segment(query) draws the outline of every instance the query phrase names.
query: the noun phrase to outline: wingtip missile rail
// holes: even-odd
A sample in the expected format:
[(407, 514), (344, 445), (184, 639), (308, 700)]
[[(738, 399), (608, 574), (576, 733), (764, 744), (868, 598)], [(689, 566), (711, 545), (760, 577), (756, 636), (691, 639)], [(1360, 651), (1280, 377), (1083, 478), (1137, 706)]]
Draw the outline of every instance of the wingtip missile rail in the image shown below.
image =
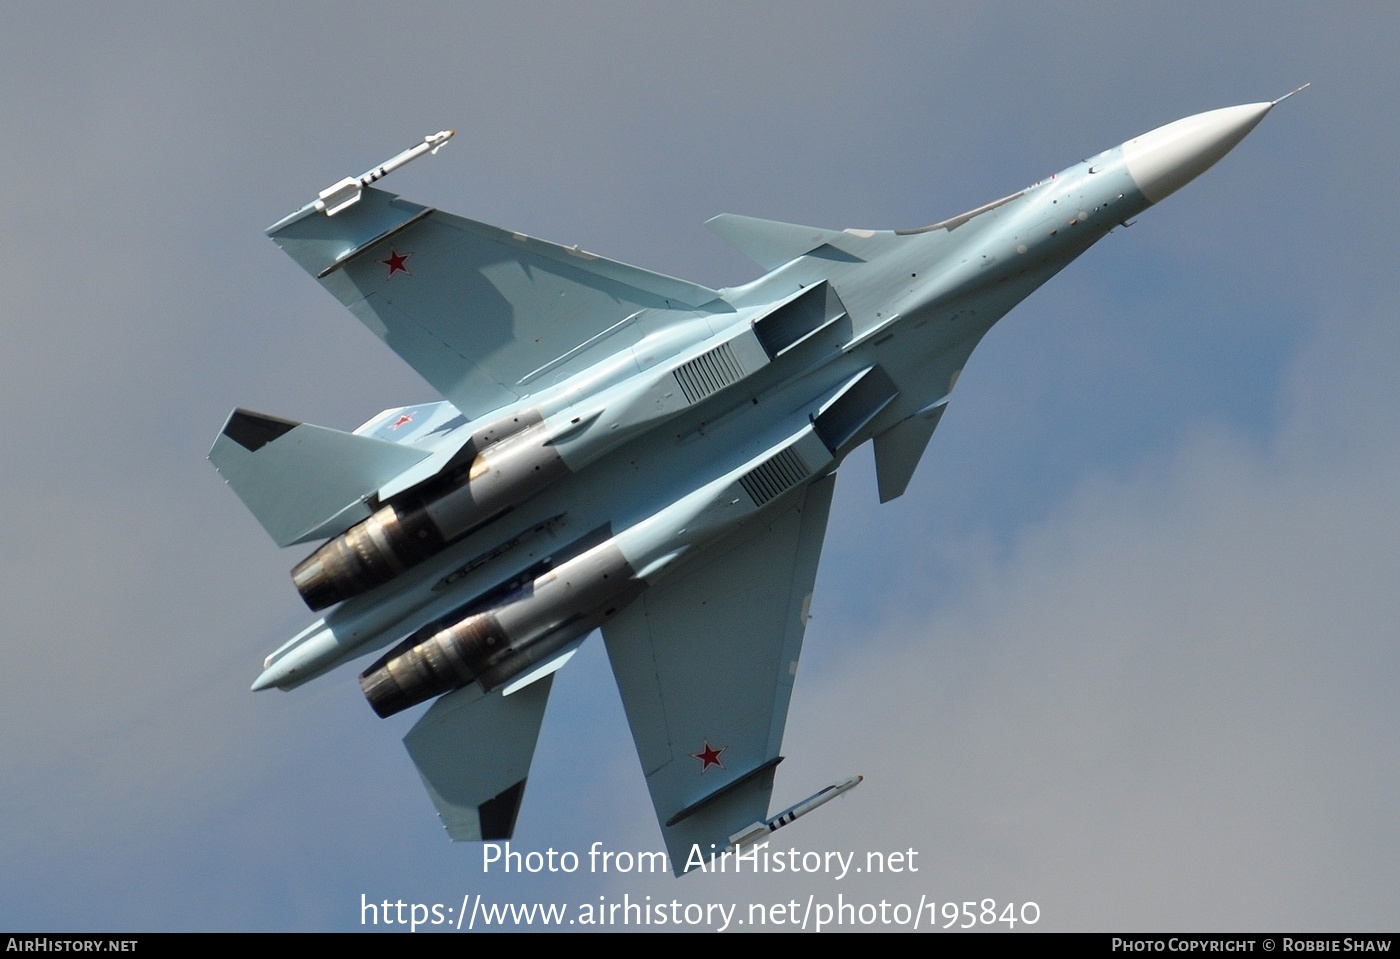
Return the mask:
[(744, 846), (760, 842), (772, 833), (856, 787), (863, 781), (863, 775), (857, 775), (841, 782), (829, 785), (801, 802), (766, 820), (755, 823), (731, 836), (727, 851), (731, 852)]
[(358, 202), (363, 188), (370, 185), (425, 153), (435, 154), (455, 135), (455, 131), (449, 129), (424, 137), (423, 141), (365, 172), (358, 177), (348, 177), (322, 190), (310, 208), (332, 217)]

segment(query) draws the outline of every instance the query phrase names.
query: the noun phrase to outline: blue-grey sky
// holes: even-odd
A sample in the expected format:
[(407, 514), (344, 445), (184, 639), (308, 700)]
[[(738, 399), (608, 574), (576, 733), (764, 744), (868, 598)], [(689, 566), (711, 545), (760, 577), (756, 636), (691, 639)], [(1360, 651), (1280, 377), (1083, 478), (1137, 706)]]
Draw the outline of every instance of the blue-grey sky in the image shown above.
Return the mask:
[[(1400, 898), (1400, 705), (1400, 394), (1395, 253), (1399, 15), (1390, 4), (751, 4), (15, 4), (0, 38), (4, 401), (12, 425), (0, 467), (9, 558), (0, 568), (0, 928), (49, 930), (358, 930), (361, 898), (459, 904), (464, 894), (579, 904), (630, 895), (698, 902), (982, 900), (1039, 903), (1042, 929), (1394, 930)], [(921, 226), (1003, 195), (1149, 128), (1210, 108), (1274, 98), (1308, 80), (1314, 87), (1278, 109), (1217, 168), (1101, 244), (1010, 315), (979, 346), (906, 497), (879, 507), (868, 450), (843, 465), (774, 798), (776, 808), (852, 773), (868, 777), (859, 789), (778, 835), (783, 849), (917, 851), (918, 873), (879, 877), (484, 876), (479, 847), (448, 844), (399, 740), (413, 718), (375, 719), (348, 668), (289, 694), (247, 692), (264, 656), (310, 620), (286, 576), (302, 551), (279, 552), (203, 458), (234, 405), (350, 430), (382, 409), (436, 396), (261, 235), (264, 227), (326, 187), (449, 125), (458, 139), (385, 184), (412, 199), (718, 287), (748, 281), (758, 269), (700, 225), (722, 210), (836, 228)], [(661, 845), (601, 643), (592, 641), (558, 678), (515, 840), (519, 850), (658, 850)]]

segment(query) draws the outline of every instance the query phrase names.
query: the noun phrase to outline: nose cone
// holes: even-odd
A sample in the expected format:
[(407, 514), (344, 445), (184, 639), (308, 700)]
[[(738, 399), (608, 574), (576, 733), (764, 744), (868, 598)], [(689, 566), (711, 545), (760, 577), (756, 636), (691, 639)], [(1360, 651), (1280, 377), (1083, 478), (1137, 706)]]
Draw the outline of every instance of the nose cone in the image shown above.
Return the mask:
[(1263, 118), (1275, 104), (1265, 102), (1230, 107), (1190, 116), (1150, 131), (1122, 144), (1123, 155), (1129, 173), (1144, 196), (1152, 203), (1157, 203), (1207, 170), (1238, 144)]

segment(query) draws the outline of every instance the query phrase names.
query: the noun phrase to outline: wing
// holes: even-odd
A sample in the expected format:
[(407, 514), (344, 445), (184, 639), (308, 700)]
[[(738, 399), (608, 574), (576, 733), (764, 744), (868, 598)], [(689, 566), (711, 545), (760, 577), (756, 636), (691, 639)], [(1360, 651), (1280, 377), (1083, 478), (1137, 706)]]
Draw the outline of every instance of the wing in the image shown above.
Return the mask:
[(548, 675), (508, 695), (501, 690), (484, 694), (476, 683), (443, 696), (426, 712), (405, 737), (405, 744), (452, 840), (505, 840), (512, 835), (553, 678)]
[(668, 851), (677, 875), (694, 865), (695, 846), (706, 861), (712, 852), (722, 851), (733, 834), (766, 816), (794, 678), (834, 486), (834, 475), (811, 484), (798, 504), (770, 522), (743, 533), (735, 541), (698, 559), (699, 567), (678, 569), (603, 628), (606, 644)]
[(538, 389), (543, 377), (574, 371), (593, 359), (588, 348), (607, 338), (609, 354), (639, 337), (642, 324), (627, 321), (643, 310), (689, 310), (714, 301), (720, 294), (701, 286), (424, 207), (375, 189), (365, 189), (359, 202), (332, 217), (307, 208), (269, 228), (268, 235), (467, 417), (477, 417)]

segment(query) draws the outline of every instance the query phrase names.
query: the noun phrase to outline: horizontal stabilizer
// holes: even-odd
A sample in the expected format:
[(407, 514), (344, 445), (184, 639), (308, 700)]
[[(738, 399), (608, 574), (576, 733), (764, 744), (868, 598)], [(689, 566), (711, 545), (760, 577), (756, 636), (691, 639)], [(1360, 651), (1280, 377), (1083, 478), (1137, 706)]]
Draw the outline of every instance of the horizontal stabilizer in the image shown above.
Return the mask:
[(907, 418), (873, 439), (879, 497), (881, 503), (896, 499), (904, 493), (931, 438), (946, 407), (947, 397)]
[(500, 690), (485, 694), (476, 683), (443, 696), (428, 710), (403, 740), (451, 838), (458, 841), (495, 840), (511, 838), (553, 679), (551, 674), (506, 697)]
[(336, 535), (370, 514), (365, 501), (385, 483), (427, 456), (430, 451), (239, 409), (230, 415), (208, 456), (216, 469), (280, 547)]

